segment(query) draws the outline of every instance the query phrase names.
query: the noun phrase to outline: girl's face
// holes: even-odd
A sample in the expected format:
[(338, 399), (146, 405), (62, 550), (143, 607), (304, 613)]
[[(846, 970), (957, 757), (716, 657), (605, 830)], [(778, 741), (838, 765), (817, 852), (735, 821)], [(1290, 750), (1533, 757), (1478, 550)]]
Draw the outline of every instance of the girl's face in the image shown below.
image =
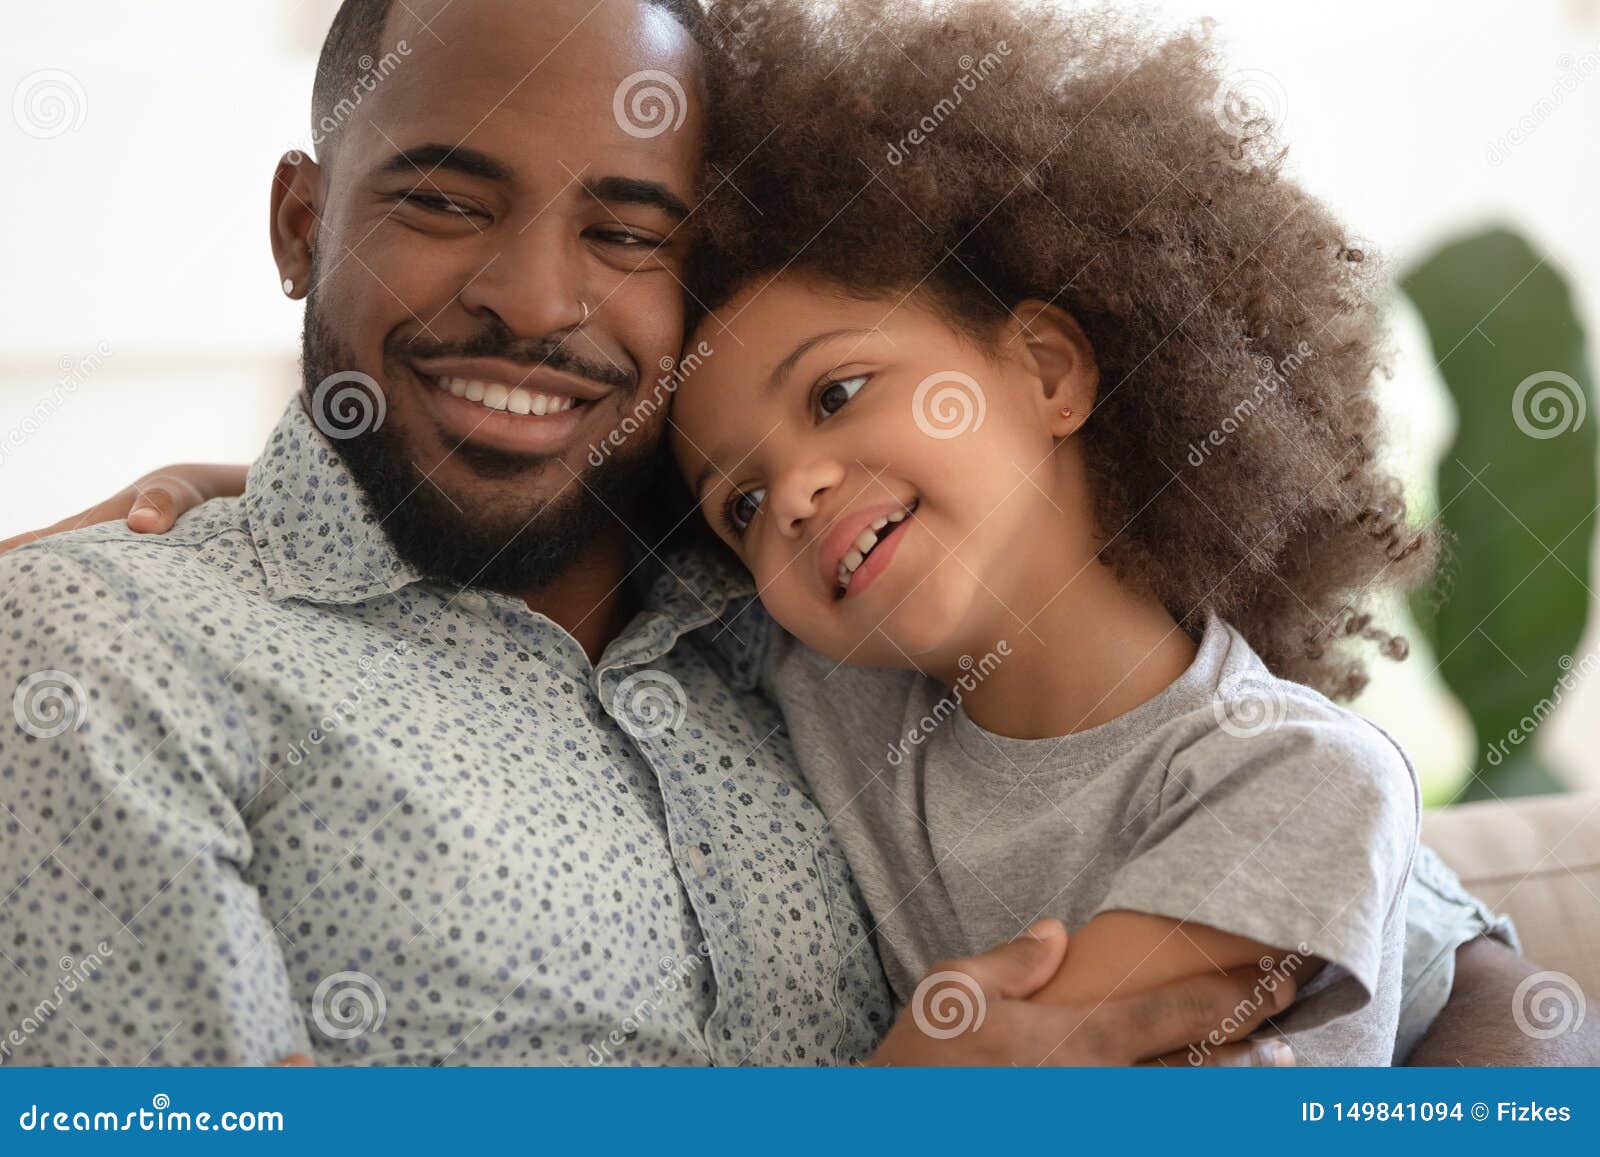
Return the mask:
[(849, 300), (813, 280), (782, 276), (744, 291), (701, 325), (696, 337), (712, 350), (678, 388), (670, 435), (675, 456), (707, 520), (753, 572), (765, 605), (788, 631), (831, 658), (859, 665), (939, 669), (1027, 629), (1022, 625), (1094, 550), (1075, 445), (1069, 438), (1093, 404), (1093, 357), (1071, 317), (1038, 302), (1001, 327), (988, 351), (954, 329), (918, 297)]

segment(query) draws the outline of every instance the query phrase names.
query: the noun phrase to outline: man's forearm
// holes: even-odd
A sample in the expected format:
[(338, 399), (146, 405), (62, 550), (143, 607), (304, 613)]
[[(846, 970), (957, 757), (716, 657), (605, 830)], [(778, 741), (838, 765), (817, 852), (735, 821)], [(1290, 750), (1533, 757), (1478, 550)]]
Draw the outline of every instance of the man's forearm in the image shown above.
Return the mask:
[(1497, 941), (1482, 936), (1457, 949), (1455, 981), (1448, 1002), (1405, 1063), (1414, 1066), (1579, 1066), (1600, 1064), (1600, 1024), (1592, 1015), (1572, 1030), (1544, 1040), (1522, 1031), (1513, 1013), (1517, 985), (1542, 970)]

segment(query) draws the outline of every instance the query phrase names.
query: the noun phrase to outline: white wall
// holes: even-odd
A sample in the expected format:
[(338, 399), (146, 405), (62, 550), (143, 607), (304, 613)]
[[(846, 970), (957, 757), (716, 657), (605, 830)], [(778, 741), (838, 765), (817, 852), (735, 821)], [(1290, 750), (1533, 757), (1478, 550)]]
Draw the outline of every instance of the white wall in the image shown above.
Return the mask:
[[(7, 276), (0, 278), (0, 537), (62, 517), (167, 461), (249, 459), (294, 383), (299, 310), (281, 296), (266, 241), (268, 179), (278, 154), (304, 142), (314, 54), (334, 0), (152, 0), (57, 0), (7, 6), (7, 34), (0, 42), (0, 94), (13, 96), (13, 116), (0, 115), (0, 214)], [(1471, 0), (1446, 6), (1360, 0), (1329, 4), (1260, 0), (1171, 0), (1157, 10), (1172, 21), (1213, 15), (1238, 67), (1259, 70), (1282, 109), (1297, 171), (1399, 265), (1452, 232), (1503, 219), (1531, 234), (1582, 293), (1590, 333), (1600, 333), (1600, 234), (1593, 222), (1600, 168), (1600, 4), (1570, 0)], [(1427, 673), (1433, 659), (1421, 655), (1382, 682), (1367, 708), (1400, 733), (1437, 783), (1473, 759), (1472, 744)], [(1420, 475), (1447, 439), (1450, 416), (1413, 320), (1400, 319), (1404, 355), (1392, 389), (1395, 421)], [(1545, 752), (1577, 775), (1600, 783), (1600, 744), (1593, 743), (1600, 687), (1585, 685), (1539, 737)], [(27, 79), (47, 69), (66, 71), (74, 128), (47, 139), (14, 101)], [(1564, 74), (1587, 73), (1498, 165), (1490, 149), (1559, 86)], [(1600, 612), (1586, 646), (1600, 649)]]

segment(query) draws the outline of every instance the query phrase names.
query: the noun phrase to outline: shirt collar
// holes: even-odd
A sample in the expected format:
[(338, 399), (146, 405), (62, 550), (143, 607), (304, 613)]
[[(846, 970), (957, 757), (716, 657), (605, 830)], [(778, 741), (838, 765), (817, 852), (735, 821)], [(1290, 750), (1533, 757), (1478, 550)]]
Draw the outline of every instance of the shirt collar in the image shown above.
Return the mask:
[(244, 501), (253, 542), (267, 582), (269, 596), (276, 601), (298, 598), (320, 603), (347, 604), (394, 592), (423, 578), (393, 548), (367, 498), (326, 436), (314, 425), (297, 395), (289, 404), (261, 454), (249, 471)]

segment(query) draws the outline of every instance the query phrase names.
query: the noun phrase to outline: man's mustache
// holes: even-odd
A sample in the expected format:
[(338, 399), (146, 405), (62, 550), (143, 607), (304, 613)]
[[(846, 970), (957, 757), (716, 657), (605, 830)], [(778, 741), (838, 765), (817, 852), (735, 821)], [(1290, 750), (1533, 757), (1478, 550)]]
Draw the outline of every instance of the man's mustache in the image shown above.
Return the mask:
[(637, 375), (614, 364), (590, 361), (565, 348), (565, 339), (551, 335), (536, 339), (519, 339), (507, 329), (496, 327), (464, 341), (434, 342), (419, 338), (390, 341), (389, 355), (399, 358), (413, 357), (427, 359), (454, 358), (492, 358), (505, 360), (531, 370), (546, 367), (586, 379), (611, 389), (631, 391), (637, 383)]

